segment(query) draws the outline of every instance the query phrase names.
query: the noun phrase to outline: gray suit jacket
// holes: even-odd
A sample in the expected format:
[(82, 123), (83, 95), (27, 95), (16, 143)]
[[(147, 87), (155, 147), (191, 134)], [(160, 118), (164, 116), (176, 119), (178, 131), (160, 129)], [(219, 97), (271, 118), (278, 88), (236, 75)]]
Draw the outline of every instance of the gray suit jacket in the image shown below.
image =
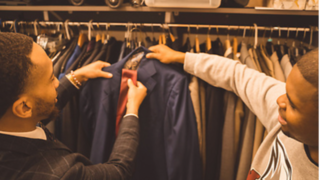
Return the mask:
[[(67, 147), (57, 140), (52, 141), (48, 140), (32, 139), (0, 134), (0, 180), (20, 179), (33, 180), (44, 180), (48, 179), (52, 180), (59, 179), (67, 180), (72, 179), (82, 180), (87, 179), (93, 179), (106, 180), (104, 179), (120, 180), (129, 179), (133, 172), (133, 167), (139, 140), (139, 123), (137, 118), (133, 116), (129, 116), (122, 119), (118, 137), (114, 145), (112, 152), (108, 161), (102, 164), (93, 165), (86, 157), (78, 153), (72, 153)], [(76, 89), (66, 78), (62, 78), (58, 89), (60, 105), (63, 106), (71, 96)]]

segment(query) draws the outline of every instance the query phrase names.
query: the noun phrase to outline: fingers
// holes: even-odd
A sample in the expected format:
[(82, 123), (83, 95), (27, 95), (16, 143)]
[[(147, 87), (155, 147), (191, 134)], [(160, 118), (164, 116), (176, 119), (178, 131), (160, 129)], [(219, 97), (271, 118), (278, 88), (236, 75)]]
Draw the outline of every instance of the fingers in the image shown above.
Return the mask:
[(145, 87), (139, 80), (137, 83), (137, 87), (140, 88), (145, 88)]
[(159, 59), (160, 58), (160, 54), (158, 53), (149, 53), (145, 56), (149, 59)]
[(99, 64), (99, 65), (101, 68), (102, 70), (102, 68), (110, 66), (110, 63), (105, 62), (100, 60), (99, 60), (95, 63)]
[(148, 48), (149, 50), (154, 52), (158, 52), (159, 48), (162, 46), (160, 45), (155, 45), (153, 46), (152, 46)]
[(128, 83), (127, 81), (128, 85), (129, 89), (130, 88), (134, 86), (134, 85), (131, 79), (128, 79)]
[(113, 76), (111, 73), (102, 71), (98, 71), (101, 73), (99, 73), (99, 77), (108, 78), (112, 78)]

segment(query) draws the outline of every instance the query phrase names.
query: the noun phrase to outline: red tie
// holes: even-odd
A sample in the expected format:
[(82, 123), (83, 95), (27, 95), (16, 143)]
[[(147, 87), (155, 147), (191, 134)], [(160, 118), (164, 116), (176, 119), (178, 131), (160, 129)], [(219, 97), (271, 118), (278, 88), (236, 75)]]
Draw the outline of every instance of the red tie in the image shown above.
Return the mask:
[(128, 85), (127, 83), (128, 79), (131, 79), (134, 85), (136, 85), (137, 79), (137, 71), (134, 70), (122, 69), (122, 75), (120, 89), (118, 102), (117, 109), (116, 125), (116, 129), (115, 133), (116, 137), (117, 137), (121, 120), (125, 112), (127, 100), (128, 99), (127, 95), (128, 91)]

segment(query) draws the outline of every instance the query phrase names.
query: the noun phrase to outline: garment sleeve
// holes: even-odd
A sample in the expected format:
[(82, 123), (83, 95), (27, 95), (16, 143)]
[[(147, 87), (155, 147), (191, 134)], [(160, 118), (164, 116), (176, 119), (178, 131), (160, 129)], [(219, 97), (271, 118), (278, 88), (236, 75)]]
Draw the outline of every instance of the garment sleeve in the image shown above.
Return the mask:
[(185, 71), (198, 77), (204, 80), (213, 86), (220, 87), (233, 92), (242, 99), (245, 104), (249, 107), (252, 112), (254, 112), (268, 131), (278, 123), (278, 106), (276, 102), (277, 99), (280, 95), (285, 94), (285, 83), (284, 83), (257, 71), (249, 68), (239, 62), (215, 55), (187, 53), (185, 58), (184, 69)]
[(164, 133), (165, 152), (168, 176), (168, 180), (190, 180), (201, 179), (201, 161), (200, 157), (198, 135), (197, 130), (197, 126), (195, 116), (188, 86), (188, 82), (186, 78), (183, 78), (175, 84), (170, 93), (170, 96), (167, 103), (164, 121)]
[(77, 163), (68, 170), (61, 179), (64, 180), (69, 180), (73, 179), (86, 180), (92, 179), (93, 180), (97, 179), (102, 180), (126, 180), (130, 179), (133, 173), (134, 166), (134, 162), (136, 155), (137, 149), (139, 142), (139, 119), (134, 116), (128, 116), (122, 119), (121, 124), (119, 131), (118, 137), (115, 142), (112, 152), (109, 159), (107, 163), (86, 166), (82, 163)]
[(73, 96), (74, 95), (75, 95), (77, 91), (79, 91), (65, 76), (59, 81), (59, 85), (57, 89), (58, 97), (57, 96), (58, 101), (56, 106), (61, 110)]

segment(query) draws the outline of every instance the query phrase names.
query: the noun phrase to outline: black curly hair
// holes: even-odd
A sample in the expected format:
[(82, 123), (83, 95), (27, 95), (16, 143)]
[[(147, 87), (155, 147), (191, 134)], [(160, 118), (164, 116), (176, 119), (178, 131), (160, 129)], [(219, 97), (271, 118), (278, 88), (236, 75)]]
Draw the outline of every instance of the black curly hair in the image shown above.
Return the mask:
[[(309, 52), (303, 56), (301, 58), (296, 64), (297, 64), (297, 66), (305, 80), (309, 82), (311, 84), (316, 88), (318, 89), (319, 75), (318, 76), (319, 60), (319, 52), (318, 48)], [(318, 92), (316, 92), (316, 93), (312, 95), (315, 103), (315, 106), (318, 107)]]
[(30, 70), (33, 65), (30, 58), (27, 56), (31, 54), (33, 43), (33, 39), (25, 35), (17, 33), (4, 33), (0, 32), (0, 119), (5, 113), (19, 97), (24, 90), (29, 76), (30, 76)]

